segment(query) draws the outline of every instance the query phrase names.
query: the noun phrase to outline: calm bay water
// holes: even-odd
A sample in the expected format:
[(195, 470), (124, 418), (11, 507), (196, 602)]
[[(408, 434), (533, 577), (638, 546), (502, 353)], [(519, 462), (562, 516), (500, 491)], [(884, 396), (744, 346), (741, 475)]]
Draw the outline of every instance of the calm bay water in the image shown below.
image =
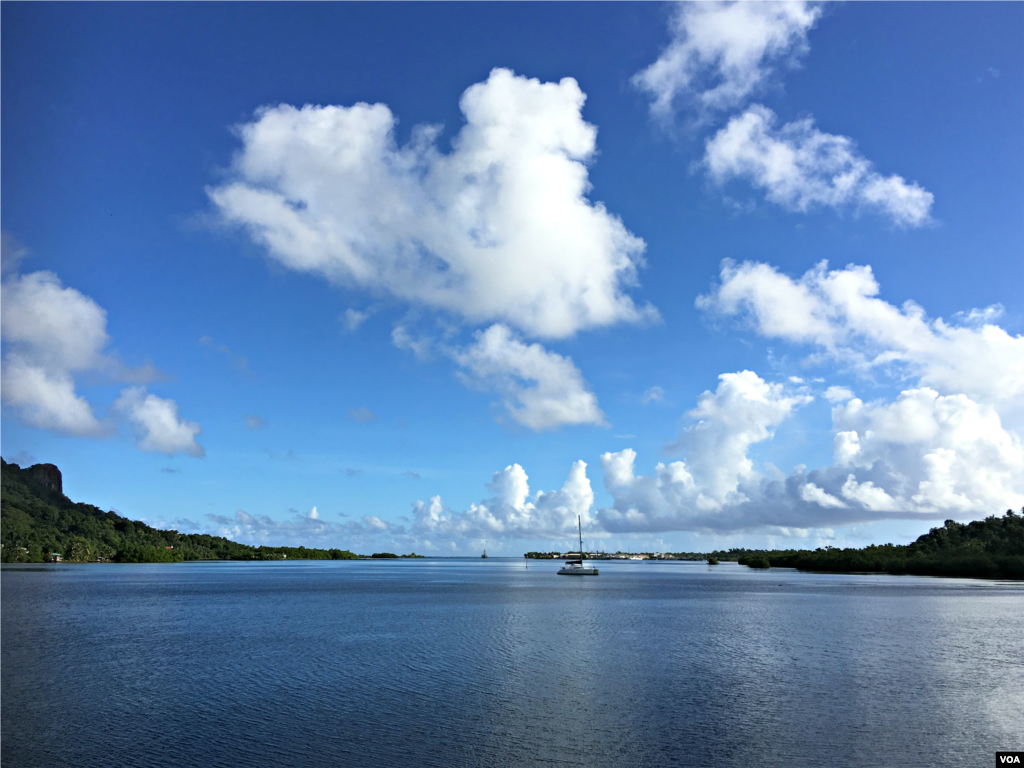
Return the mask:
[(990, 766), (996, 750), (1024, 749), (1024, 585), (962, 580), (752, 571), (738, 565), (602, 563), (599, 578), (558, 577), (556, 562), (492, 559), (456, 560), (3, 567), (2, 576), (0, 758), (5, 768), (59, 764), (74, 766), (637, 766)]

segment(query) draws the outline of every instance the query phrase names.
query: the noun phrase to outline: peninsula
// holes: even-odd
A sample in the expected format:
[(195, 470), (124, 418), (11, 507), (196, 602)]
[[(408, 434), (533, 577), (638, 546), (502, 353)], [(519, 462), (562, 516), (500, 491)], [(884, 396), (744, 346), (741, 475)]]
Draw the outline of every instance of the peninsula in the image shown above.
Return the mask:
[(0, 459), (2, 463), (2, 492), (0, 496), (0, 560), (5, 563), (22, 562), (41, 562), (58, 559), (70, 562), (172, 562), (192, 560), (234, 560), (357, 559), (358, 555), (347, 550), (298, 547), (256, 547), (238, 543), (223, 537), (200, 534), (182, 534), (173, 530), (160, 530), (88, 504), (74, 502), (64, 495), (60, 470), (53, 464), (37, 464), (24, 469)]

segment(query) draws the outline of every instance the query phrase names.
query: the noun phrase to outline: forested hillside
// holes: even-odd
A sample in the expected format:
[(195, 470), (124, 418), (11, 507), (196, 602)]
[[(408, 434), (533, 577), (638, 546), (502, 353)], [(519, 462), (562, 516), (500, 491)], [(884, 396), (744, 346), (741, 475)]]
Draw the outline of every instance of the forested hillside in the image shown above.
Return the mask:
[(64, 560), (74, 562), (110, 561), (119, 562), (171, 562), (187, 560), (353, 559), (358, 556), (347, 550), (308, 549), (304, 547), (255, 547), (204, 534), (182, 534), (172, 530), (160, 530), (88, 504), (73, 502), (63, 494), (61, 472), (52, 464), (39, 464), (25, 469), (2, 461), (2, 492), (0, 496), (0, 559), (4, 562), (40, 562), (57, 552)]

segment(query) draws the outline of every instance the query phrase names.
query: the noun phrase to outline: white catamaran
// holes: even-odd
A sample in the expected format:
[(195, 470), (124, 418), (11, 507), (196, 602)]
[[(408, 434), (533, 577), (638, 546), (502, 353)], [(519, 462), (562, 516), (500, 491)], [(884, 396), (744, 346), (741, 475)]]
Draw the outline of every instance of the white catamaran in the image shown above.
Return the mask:
[(581, 517), (578, 516), (579, 533), (580, 541), (580, 560), (575, 560), (567, 561), (563, 567), (557, 573), (560, 575), (598, 575), (600, 571), (595, 567), (589, 567), (584, 564), (584, 555), (582, 541), (582, 536)]

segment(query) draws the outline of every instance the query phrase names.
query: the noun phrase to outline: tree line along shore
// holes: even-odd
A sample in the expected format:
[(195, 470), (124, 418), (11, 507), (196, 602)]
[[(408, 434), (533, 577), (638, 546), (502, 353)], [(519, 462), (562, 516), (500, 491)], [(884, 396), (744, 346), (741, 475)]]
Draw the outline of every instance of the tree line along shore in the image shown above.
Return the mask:
[[(23, 469), (2, 459), (2, 492), (0, 496), (0, 560), (6, 563), (41, 562), (57, 558), (69, 562), (175, 562), (193, 560), (282, 560), (287, 559), (346, 560), (363, 558), (348, 550), (244, 545), (222, 537), (157, 529), (88, 504), (73, 502), (63, 494), (61, 473), (55, 465), (39, 464)], [(861, 549), (825, 547), (814, 550), (753, 550), (740, 548), (706, 553), (595, 553), (586, 555), (600, 560), (627, 556), (668, 560), (735, 561), (753, 568), (786, 567), (801, 570), (840, 573), (859, 572), (1024, 580), (1024, 508), (1021, 515), (1011, 511), (967, 524), (949, 520), (907, 545), (872, 545)], [(549, 559), (565, 556), (557, 552), (527, 552), (526, 558)], [(374, 553), (369, 559), (392, 559), (400, 556), (387, 553)]]
[(745, 552), (735, 559), (751, 567), (788, 567), (806, 571), (842, 573), (858, 572), (1018, 580), (1024, 579), (1024, 508), (1019, 515), (1010, 509), (1002, 516), (994, 516), (964, 524), (949, 519), (908, 545), (873, 545), (859, 549), (830, 547), (813, 550), (793, 550)]
[[(1024, 580), (1024, 508), (1020, 514), (1008, 509), (1003, 516), (992, 516), (968, 523), (946, 520), (943, 526), (934, 528), (909, 545), (872, 545), (860, 549), (826, 547), (813, 550), (756, 550), (741, 548), (703, 553), (684, 552), (676, 553), (586, 553), (589, 559), (629, 559), (683, 561), (705, 561), (714, 564), (724, 561), (734, 561), (752, 568), (786, 567), (806, 571), (841, 573), (877, 573)], [(527, 552), (526, 558), (549, 559), (566, 556), (555, 552)]]

